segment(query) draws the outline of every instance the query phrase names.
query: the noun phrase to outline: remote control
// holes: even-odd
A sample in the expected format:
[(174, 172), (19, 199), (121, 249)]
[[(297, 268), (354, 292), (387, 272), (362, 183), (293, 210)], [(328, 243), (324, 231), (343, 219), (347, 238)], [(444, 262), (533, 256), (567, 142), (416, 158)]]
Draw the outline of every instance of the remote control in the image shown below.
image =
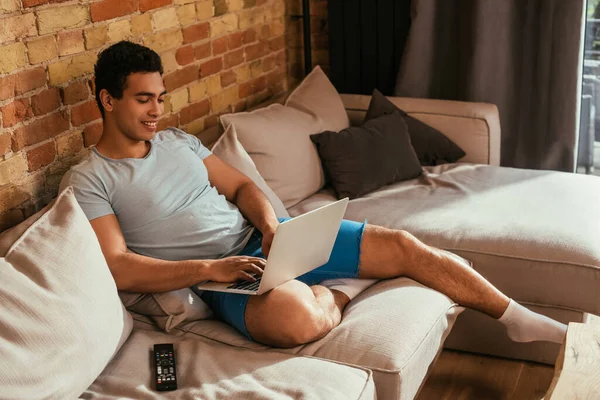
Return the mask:
[(156, 382), (156, 391), (168, 391), (177, 389), (176, 366), (173, 344), (154, 344), (154, 359)]

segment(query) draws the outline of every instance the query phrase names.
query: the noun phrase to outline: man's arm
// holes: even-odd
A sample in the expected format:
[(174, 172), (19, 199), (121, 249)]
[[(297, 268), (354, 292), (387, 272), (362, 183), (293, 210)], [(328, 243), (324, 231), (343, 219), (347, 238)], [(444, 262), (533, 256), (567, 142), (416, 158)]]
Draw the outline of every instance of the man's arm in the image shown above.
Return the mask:
[(266, 236), (274, 233), (276, 228), (279, 223), (272, 207), (269, 201), (264, 194), (254, 183), (251, 179), (233, 167), (224, 162), (214, 155), (211, 155), (203, 160), (208, 172), (209, 180), (219, 193), (225, 196), (228, 201), (237, 205), (242, 214), (257, 228)]
[(119, 290), (125, 291), (145, 293), (164, 292), (184, 288), (206, 280), (221, 282), (231, 282), (239, 279), (256, 280), (248, 273), (256, 273), (261, 274), (265, 264), (264, 260), (260, 258), (241, 256), (217, 260), (199, 260), (167, 261), (144, 256), (128, 251), (123, 235), (115, 215), (111, 214), (90, 221), (98, 239), (102, 250), (114, 279)]

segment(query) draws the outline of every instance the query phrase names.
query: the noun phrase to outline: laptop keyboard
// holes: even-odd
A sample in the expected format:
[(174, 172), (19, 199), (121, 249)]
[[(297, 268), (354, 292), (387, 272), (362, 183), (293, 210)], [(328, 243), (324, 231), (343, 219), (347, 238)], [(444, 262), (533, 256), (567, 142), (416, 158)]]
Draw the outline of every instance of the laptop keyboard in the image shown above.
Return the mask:
[(261, 277), (259, 276), (254, 276), (257, 280), (253, 282), (242, 280), (237, 281), (226, 288), (229, 289), (234, 289), (249, 290), (253, 291), (257, 290), (259, 286), (261, 281)]

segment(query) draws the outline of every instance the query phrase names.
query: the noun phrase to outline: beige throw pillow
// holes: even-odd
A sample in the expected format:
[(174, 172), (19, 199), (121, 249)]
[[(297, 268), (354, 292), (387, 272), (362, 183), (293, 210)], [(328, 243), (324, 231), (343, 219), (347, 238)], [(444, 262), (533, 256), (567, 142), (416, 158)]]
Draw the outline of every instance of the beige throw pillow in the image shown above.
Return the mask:
[(273, 191), (267, 184), (258, 171), (253, 161), (239, 141), (237, 136), (236, 127), (231, 123), (229, 126), (211, 149), (214, 154), (222, 160), (240, 171), (250, 178), (263, 192), (271, 204), (277, 217), (289, 217), (287, 210), (281, 201)]
[(44, 214), (40, 215), (8, 249), (5, 257), (0, 259), (0, 397), (8, 399), (77, 398), (99, 375), (130, 334), (132, 327), (132, 319), (119, 300), (116, 287), (92, 228), (73, 195), (72, 188), (66, 188)]
[(349, 119), (342, 100), (339, 94), (327, 76), (318, 65), (309, 73), (301, 83), (290, 95), (286, 101), (285, 105), (311, 114), (319, 120), (320, 126), (320, 131), (318, 133), (325, 131), (333, 131), (338, 132), (349, 127), (350, 125)]
[(315, 146), (310, 139), (310, 134), (321, 133), (320, 122), (313, 116), (297, 109), (279, 104), (274, 104), (268, 107), (246, 112), (224, 115), (220, 117), (224, 128), (228, 128), (232, 123), (235, 127), (238, 139), (251, 158), (260, 174), (287, 209), (314, 193), (324, 186), (324, 175), (321, 163)]
[(169, 332), (183, 322), (187, 322), (210, 318), (213, 314), (209, 307), (189, 288), (182, 288), (182, 289), (161, 293), (146, 294), (142, 293), (119, 292), (120, 297), (127, 310), (150, 317), (164, 331)]

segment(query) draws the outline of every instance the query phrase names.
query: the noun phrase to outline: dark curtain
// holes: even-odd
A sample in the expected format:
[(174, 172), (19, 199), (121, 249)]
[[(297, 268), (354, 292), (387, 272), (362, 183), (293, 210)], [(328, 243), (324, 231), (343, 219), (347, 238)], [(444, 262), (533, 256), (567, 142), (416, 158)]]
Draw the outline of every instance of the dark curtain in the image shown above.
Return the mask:
[(392, 95), (397, 73), (410, 25), (410, 0), (328, 0), (329, 41), (330, 53), (330, 78), (339, 93), (370, 94), (376, 88), (385, 94)]
[(433, 98), (494, 103), (499, 107), (502, 133), (501, 150), (501, 164), (505, 166), (539, 169), (574, 171), (578, 96), (578, 77), (580, 73), (580, 46), (585, 0), (413, 0), (411, 27), (394, 92), (398, 96)]

